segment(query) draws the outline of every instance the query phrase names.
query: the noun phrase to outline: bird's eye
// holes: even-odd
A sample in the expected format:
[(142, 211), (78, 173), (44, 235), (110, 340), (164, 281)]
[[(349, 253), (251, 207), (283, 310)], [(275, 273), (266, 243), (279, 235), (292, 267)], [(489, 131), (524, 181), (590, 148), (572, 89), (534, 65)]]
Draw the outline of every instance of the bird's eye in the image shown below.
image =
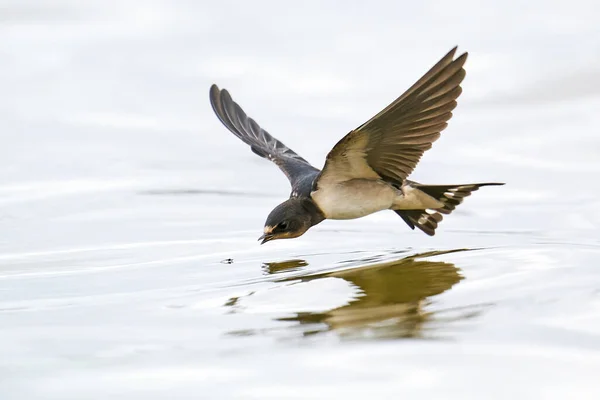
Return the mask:
[(287, 229), (288, 223), (284, 221), (285, 222), (281, 222), (278, 226), (279, 229), (283, 230)]

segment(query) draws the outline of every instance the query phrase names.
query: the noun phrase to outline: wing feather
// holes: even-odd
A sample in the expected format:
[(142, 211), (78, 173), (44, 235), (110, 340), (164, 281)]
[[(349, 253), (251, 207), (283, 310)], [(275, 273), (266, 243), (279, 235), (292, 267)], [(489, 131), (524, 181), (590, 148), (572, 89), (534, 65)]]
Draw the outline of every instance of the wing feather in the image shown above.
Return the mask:
[(299, 185), (312, 175), (316, 175), (320, 171), (280, 141), (272, 136), (258, 125), (252, 118), (248, 117), (241, 107), (233, 100), (228, 91), (219, 89), (215, 84), (210, 87), (210, 101), (213, 109), (218, 118), (228, 130), (245, 143), (249, 145), (254, 153), (275, 163), (289, 179), (295, 194)]
[(340, 140), (329, 153), (324, 167), (317, 181), (317, 185), (357, 178), (372, 178), (376, 176), (395, 184), (401, 184), (414, 169), (425, 151), (431, 148), (447, 125), (457, 104), (456, 100), (462, 92), (460, 85), (467, 74), (463, 68), (466, 61), (467, 52), (454, 59), (456, 47), (448, 53), (402, 95), (376, 115)]

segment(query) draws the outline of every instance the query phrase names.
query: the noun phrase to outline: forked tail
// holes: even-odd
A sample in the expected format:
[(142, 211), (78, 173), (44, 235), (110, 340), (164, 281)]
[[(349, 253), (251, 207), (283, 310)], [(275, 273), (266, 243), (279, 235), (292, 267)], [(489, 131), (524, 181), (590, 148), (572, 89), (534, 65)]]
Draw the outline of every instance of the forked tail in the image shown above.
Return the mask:
[(413, 231), (416, 226), (428, 235), (433, 236), (438, 225), (443, 219), (443, 214), (450, 214), (456, 207), (462, 203), (463, 199), (483, 186), (493, 186), (504, 185), (504, 183), (485, 183), (458, 185), (425, 185), (411, 182), (410, 186), (421, 191), (445, 204), (443, 207), (431, 210), (394, 210), (409, 226)]

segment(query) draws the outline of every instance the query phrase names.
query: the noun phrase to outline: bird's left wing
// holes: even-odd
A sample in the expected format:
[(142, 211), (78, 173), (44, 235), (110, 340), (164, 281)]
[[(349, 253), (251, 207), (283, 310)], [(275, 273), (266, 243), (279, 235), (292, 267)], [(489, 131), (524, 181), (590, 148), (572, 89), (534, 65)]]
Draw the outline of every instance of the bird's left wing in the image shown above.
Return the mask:
[(210, 89), (210, 101), (214, 111), (222, 123), (237, 137), (250, 146), (254, 153), (275, 163), (284, 173), (288, 178), (292, 187), (292, 194), (297, 193), (297, 189), (308, 177), (312, 178), (320, 171), (307, 161), (263, 129), (251, 118), (247, 116), (243, 110), (231, 97), (227, 90), (219, 88), (213, 84)]
[(456, 100), (461, 93), (460, 84), (465, 76), (464, 64), (467, 57), (467, 52), (455, 59), (455, 47), (437, 63), (420, 79), (403, 94), (378, 114), (340, 140), (328, 154), (325, 165), (316, 182), (318, 187), (322, 184), (336, 183), (356, 178), (381, 179), (401, 185), (416, 166), (424, 152), (432, 147), (432, 143), (440, 137), (440, 132), (447, 127), (447, 122), (452, 116), (451, 112), (457, 105)]

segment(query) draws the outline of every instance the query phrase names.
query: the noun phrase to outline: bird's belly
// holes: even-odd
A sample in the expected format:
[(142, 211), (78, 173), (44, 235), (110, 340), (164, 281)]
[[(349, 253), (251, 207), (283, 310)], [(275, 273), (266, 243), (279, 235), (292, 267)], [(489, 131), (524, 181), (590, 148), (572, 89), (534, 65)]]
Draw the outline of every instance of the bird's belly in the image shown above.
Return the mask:
[(334, 184), (326, 185), (311, 193), (312, 198), (323, 213), (327, 219), (352, 219), (362, 217), (378, 211), (389, 209), (393, 204), (399, 193), (396, 189), (384, 182), (364, 179), (356, 179), (348, 181)]

